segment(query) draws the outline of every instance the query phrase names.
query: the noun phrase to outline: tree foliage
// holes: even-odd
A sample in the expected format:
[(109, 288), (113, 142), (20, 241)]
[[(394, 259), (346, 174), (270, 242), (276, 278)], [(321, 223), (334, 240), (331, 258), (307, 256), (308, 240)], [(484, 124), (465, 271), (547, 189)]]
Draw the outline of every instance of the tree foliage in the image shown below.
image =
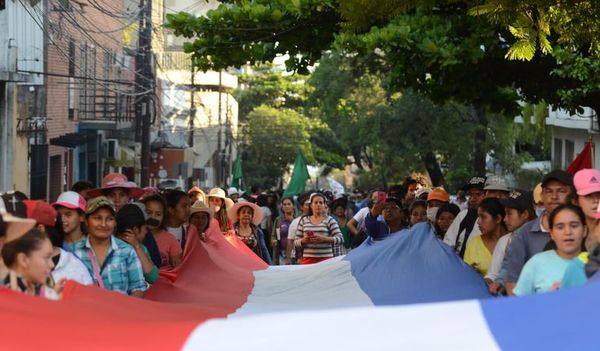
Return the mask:
[(309, 66), (314, 64), (320, 57), (322, 51), (327, 49), (340, 29), (341, 18), (336, 10), (336, 0), (259, 0), (247, 1), (241, 0), (222, 4), (216, 9), (209, 11), (206, 17), (197, 17), (185, 12), (167, 15), (168, 27), (174, 30), (175, 34), (191, 39), (184, 47), (185, 52), (192, 53), (193, 64), (202, 70), (220, 70), (231, 66), (240, 67), (248, 63), (271, 62), (279, 54), (289, 54), (290, 57), (286, 63), (289, 70), (307, 74)]
[(249, 71), (239, 76), (239, 87), (234, 93), (236, 100), (239, 104), (239, 121), (245, 122), (249, 113), (256, 107), (262, 105), (285, 108), (295, 109), (299, 111), (304, 111), (307, 105), (307, 99), (311, 91), (310, 85), (304, 84), (308, 76), (283, 74), (280, 70), (276, 70), (272, 64), (265, 64), (253, 68)]
[(318, 144), (313, 142), (312, 138), (317, 135), (326, 135), (330, 132), (325, 124), (318, 120), (310, 118), (292, 109), (262, 105), (253, 109), (248, 116), (248, 121), (244, 129), (246, 140), (242, 147), (244, 151), (243, 160), (245, 176), (249, 184), (258, 184), (269, 187), (277, 185), (279, 180), (285, 172), (289, 164), (293, 163), (296, 153), (300, 150), (309, 164), (315, 163), (329, 153), (322, 149)]

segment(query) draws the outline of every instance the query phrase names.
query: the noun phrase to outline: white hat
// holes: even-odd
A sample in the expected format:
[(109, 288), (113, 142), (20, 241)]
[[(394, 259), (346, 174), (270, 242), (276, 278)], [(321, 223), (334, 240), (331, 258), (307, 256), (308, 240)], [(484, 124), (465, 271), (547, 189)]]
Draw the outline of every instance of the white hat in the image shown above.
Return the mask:
[(497, 191), (501, 191), (510, 192), (510, 190), (506, 181), (503, 177), (493, 175), (488, 177), (487, 178), (484, 186), (484, 190)]
[(52, 204), (53, 207), (57, 207), (59, 206), (71, 209), (78, 209), (85, 213), (87, 205), (86, 201), (79, 193), (72, 191), (68, 191), (61, 193), (56, 202)]
[(224, 190), (220, 188), (212, 188), (209, 192), (208, 197), (215, 197), (223, 199), (227, 198)]
[(22, 218), (15, 216), (7, 211), (4, 201), (0, 196), (0, 216), (5, 223), (7, 224), (6, 229), (6, 242), (12, 241), (18, 239), (35, 226), (36, 222), (34, 219)]
[(227, 197), (226, 198), (225, 192), (223, 189), (219, 188), (215, 188), (211, 189), (208, 195), (208, 198), (213, 197), (220, 198), (224, 200), (225, 206), (226, 209), (230, 209), (233, 205), (233, 200), (232, 200)]
[(257, 205), (253, 203), (244, 200), (237, 203), (231, 208), (228, 211), (228, 216), (230, 220), (234, 223), (238, 222), (239, 218), (238, 214), (239, 210), (243, 207), (248, 207), (252, 208), (253, 212), (253, 216), (252, 221), (253, 224), (258, 225), (261, 223), (263, 215), (262, 209)]
[(235, 195), (233, 194), (238, 194), (239, 196), (239, 192), (238, 189), (234, 187), (230, 187), (227, 192), (228, 196)]

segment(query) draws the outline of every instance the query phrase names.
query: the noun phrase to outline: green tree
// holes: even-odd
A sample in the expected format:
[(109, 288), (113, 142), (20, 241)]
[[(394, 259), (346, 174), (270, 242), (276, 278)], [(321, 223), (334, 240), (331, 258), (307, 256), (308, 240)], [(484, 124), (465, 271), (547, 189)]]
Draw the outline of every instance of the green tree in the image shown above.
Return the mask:
[(259, 184), (267, 187), (276, 186), (290, 164), (294, 161), (297, 152), (301, 151), (309, 164), (315, 164), (328, 151), (323, 151), (312, 139), (314, 135), (328, 134), (328, 127), (320, 121), (308, 117), (292, 109), (274, 107), (263, 105), (254, 109), (249, 113), (247, 125), (243, 128), (246, 139), (242, 146), (243, 152), (244, 174), (248, 184)]
[(245, 122), (249, 113), (256, 107), (262, 105), (266, 105), (276, 107), (296, 109), (303, 112), (307, 105), (307, 99), (310, 93), (311, 87), (304, 83), (309, 76), (285, 74), (280, 70), (276, 70), (272, 64), (266, 64), (253, 67), (251, 67), (250, 71), (239, 76), (239, 88), (233, 93), (239, 105), (239, 121)]

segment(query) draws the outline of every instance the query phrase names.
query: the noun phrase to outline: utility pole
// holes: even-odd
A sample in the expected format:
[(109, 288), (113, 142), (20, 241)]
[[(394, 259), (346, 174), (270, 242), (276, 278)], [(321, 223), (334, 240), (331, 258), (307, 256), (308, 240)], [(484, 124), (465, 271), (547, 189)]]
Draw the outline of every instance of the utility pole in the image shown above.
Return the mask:
[(222, 146), (221, 148), (222, 142), (222, 101), (221, 97), (222, 81), (222, 71), (219, 71), (218, 99), (218, 126), (217, 159), (217, 183), (219, 186), (223, 185), (223, 167)]
[(153, 101), (152, 94), (154, 87), (151, 44), (152, 36), (152, 0), (140, 0), (140, 13), (138, 39), (138, 48), (136, 54), (136, 92), (140, 95), (136, 95), (136, 125), (141, 126), (141, 187), (149, 186), (150, 150), (151, 105)]
[(191, 64), (191, 88), (190, 111), (189, 129), (188, 140), (188, 146), (193, 148), (194, 144), (194, 126), (195, 128), (194, 122), (196, 113), (195, 102), (195, 91), (196, 87), (195, 82), (195, 70), (192, 62)]

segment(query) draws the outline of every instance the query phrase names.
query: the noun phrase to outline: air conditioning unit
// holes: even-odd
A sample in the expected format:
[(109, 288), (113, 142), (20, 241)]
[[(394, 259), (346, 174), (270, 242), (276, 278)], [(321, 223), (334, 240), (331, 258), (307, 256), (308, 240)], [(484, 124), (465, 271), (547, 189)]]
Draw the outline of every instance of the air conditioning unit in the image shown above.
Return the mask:
[(111, 160), (115, 160), (120, 159), (120, 152), (119, 143), (118, 139), (106, 139), (104, 142), (104, 154), (105, 158)]

